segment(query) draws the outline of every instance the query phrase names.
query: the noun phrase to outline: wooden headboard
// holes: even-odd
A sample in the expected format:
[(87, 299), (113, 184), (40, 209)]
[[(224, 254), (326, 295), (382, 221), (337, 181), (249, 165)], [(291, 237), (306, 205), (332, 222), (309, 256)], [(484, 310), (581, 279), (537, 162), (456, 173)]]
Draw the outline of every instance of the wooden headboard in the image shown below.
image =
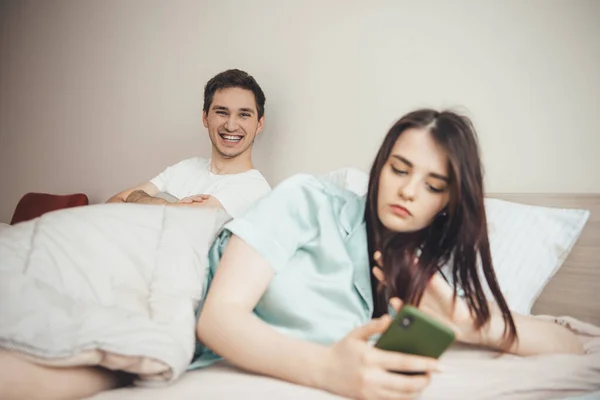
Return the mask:
[(541, 206), (585, 209), (590, 211), (590, 216), (578, 240), (564, 263), (547, 285), (532, 308), (532, 314), (545, 314), (558, 316), (569, 315), (584, 321), (593, 323), (600, 326), (600, 194), (492, 194), (488, 196), (514, 202)]

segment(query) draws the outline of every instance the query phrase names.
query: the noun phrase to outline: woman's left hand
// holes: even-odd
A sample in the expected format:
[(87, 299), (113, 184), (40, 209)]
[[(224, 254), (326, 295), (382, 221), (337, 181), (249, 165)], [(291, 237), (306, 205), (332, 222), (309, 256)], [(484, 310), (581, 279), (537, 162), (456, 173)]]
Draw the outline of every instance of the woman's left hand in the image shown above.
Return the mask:
[[(451, 328), (454, 332), (457, 340), (465, 343), (476, 344), (484, 344), (486, 325), (479, 329), (476, 328), (476, 322), (465, 301), (461, 298), (454, 295), (454, 291), (450, 286), (439, 274), (435, 274), (430, 281), (424, 292), (420, 303), (418, 309), (422, 311)], [(376, 252), (374, 259), (380, 264), (373, 268), (373, 273), (380, 283), (385, 284), (384, 274), (381, 268), (381, 255)]]

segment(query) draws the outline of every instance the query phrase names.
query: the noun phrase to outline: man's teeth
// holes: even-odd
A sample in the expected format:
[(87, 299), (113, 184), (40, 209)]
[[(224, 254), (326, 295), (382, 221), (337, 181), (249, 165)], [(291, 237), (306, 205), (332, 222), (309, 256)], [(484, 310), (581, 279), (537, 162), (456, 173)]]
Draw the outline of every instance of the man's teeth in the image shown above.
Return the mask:
[(224, 139), (232, 141), (237, 141), (241, 140), (241, 137), (239, 136), (223, 135), (221, 135)]

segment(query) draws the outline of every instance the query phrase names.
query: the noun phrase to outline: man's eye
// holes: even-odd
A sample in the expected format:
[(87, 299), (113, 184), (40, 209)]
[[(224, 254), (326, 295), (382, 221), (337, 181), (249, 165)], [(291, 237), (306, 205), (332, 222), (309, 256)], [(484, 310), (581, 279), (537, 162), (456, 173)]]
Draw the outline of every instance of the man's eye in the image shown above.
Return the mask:
[(217, 110), (216, 113), (220, 115), (227, 115), (227, 113), (225, 111), (221, 110)]

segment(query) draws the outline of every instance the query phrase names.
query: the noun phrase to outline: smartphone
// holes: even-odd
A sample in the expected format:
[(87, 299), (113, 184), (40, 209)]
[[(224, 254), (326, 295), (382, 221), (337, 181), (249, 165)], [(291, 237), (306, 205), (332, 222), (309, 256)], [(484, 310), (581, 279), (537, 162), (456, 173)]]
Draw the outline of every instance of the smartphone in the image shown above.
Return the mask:
[(401, 308), (388, 328), (379, 338), (375, 343), (375, 347), (385, 350), (423, 356), (438, 359), (452, 343), (455, 337), (454, 332), (448, 327), (425, 314), (414, 307), (406, 305)]

